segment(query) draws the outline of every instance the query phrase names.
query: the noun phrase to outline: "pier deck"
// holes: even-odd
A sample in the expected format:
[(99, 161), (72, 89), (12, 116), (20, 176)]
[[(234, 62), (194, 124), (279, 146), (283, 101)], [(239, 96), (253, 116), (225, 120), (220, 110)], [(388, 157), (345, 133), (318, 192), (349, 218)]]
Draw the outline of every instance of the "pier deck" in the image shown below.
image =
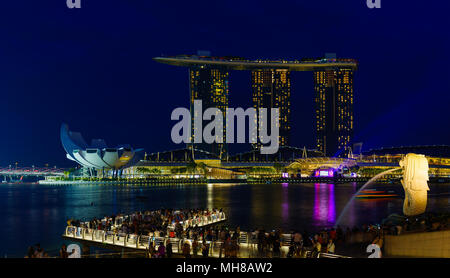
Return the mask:
[[(153, 243), (156, 248), (162, 243), (166, 246), (169, 240), (172, 245), (173, 254), (182, 254), (182, 245), (187, 242), (191, 247), (191, 254), (201, 256), (200, 246), (204, 243), (199, 239), (199, 249), (198, 254), (193, 254), (192, 245), (193, 239), (168, 238), (168, 236), (162, 237), (153, 237), (142, 235), (138, 236), (133, 234), (114, 233), (106, 231), (77, 227), (71, 226), (67, 226), (63, 235), (64, 239), (81, 243), (82, 245), (97, 247), (117, 251), (124, 253), (145, 254), (148, 252), (150, 243)], [(240, 232), (238, 241), (239, 245), (238, 257), (243, 258), (253, 258), (260, 257), (258, 249), (256, 233)], [(209, 257), (218, 258), (224, 257), (223, 241), (205, 241), (209, 247)], [(285, 257), (289, 250), (292, 234), (281, 234), (281, 252), (280, 257)], [(337, 258), (346, 258), (348, 257), (332, 254), (320, 253), (318, 257)], [(218, 219), (215, 221), (211, 221), (203, 224), (203, 226), (217, 224), (226, 219)], [(311, 252), (306, 250), (305, 254), (306, 258)]]

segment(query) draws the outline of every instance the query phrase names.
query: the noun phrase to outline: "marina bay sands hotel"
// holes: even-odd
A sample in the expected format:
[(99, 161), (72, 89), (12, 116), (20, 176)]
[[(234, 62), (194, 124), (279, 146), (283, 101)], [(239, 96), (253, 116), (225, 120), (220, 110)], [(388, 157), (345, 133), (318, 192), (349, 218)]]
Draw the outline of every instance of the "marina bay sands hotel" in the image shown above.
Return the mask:
[[(199, 51), (197, 55), (186, 55), (152, 58), (157, 62), (176, 66), (189, 67), (191, 113), (193, 113), (193, 105), (194, 99), (202, 99), (203, 111), (209, 107), (216, 107), (224, 111), (228, 107), (229, 85), (229, 70), (240, 70), (251, 71), (253, 108), (257, 109), (262, 108), (279, 108), (280, 113), (279, 132), (279, 146), (288, 146), (293, 143), (290, 137), (291, 123), (290, 117), (291, 111), (291, 86), (290, 75), (291, 71), (311, 71), (314, 75), (316, 132), (316, 148), (327, 156), (339, 155), (352, 143), (353, 125), (353, 75), (358, 65), (355, 59), (337, 59), (335, 54), (326, 54), (323, 58), (311, 59), (304, 59), (292, 61), (282, 60), (273, 61), (267, 60), (250, 60), (238, 57), (212, 57), (208, 51)], [(225, 129), (224, 131), (224, 144), (195, 144), (195, 148), (204, 150), (222, 156), (226, 151)], [(258, 149), (259, 144), (253, 146)]]

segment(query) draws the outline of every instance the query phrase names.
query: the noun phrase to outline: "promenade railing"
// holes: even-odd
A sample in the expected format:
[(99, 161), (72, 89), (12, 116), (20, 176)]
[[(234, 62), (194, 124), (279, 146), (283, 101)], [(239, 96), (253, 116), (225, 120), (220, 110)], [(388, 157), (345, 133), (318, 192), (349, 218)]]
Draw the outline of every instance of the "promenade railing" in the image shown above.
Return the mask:
[[(203, 240), (198, 240), (198, 253), (194, 254), (193, 245), (194, 240), (187, 238), (179, 238), (142, 235), (128, 234), (120, 232), (107, 231), (71, 226), (67, 226), (64, 235), (67, 238), (71, 238), (100, 243), (113, 245), (119, 247), (124, 247), (141, 250), (147, 252), (151, 244), (157, 249), (160, 243), (167, 247), (169, 240), (174, 254), (183, 254), (183, 245), (187, 242), (190, 246), (190, 254), (195, 255), (201, 255), (201, 247), (203, 244)], [(237, 238), (239, 251), (239, 257), (271, 257), (273, 254), (271, 248), (266, 248), (262, 254), (258, 247), (257, 232), (241, 232)], [(209, 248), (208, 253), (208, 257), (224, 257), (224, 242), (221, 238), (216, 240), (204, 240)], [(280, 238), (281, 240), (281, 257), (283, 257), (288, 253), (291, 242), (292, 234), (282, 234)], [(334, 254), (324, 253), (318, 253), (313, 256), (319, 258), (349, 258), (347, 257)], [(309, 258), (313, 257), (311, 250), (305, 250), (302, 257)], [(234, 232), (230, 232), (232, 237)]]

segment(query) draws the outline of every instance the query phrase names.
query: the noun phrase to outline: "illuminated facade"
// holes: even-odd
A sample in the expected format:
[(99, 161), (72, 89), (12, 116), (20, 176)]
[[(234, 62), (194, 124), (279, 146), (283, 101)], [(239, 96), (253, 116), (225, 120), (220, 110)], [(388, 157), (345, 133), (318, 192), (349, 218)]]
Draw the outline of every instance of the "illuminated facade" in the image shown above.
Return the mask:
[[(267, 108), (269, 118), (270, 120), (270, 108), (279, 108), (279, 146), (285, 146), (289, 145), (289, 135), (291, 127), (290, 122), (290, 92), (291, 88), (290, 77), (290, 71), (283, 69), (266, 69), (262, 70), (254, 70), (251, 72), (253, 95), (252, 94), (253, 106), (258, 112), (260, 108)], [(259, 142), (253, 147), (259, 149), (261, 143)], [(261, 128), (258, 122), (258, 127)]]
[[(190, 67), (191, 99), (191, 112), (194, 99), (203, 99), (204, 109), (214, 106), (224, 110), (228, 105), (228, 70), (251, 71), (252, 75), (253, 103), (254, 108), (280, 108), (279, 139), (279, 146), (286, 146), (290, 144), (289, 135), (291, 127), (290, 116), (290, 71), (310, 71), (314, 72), (315, 88), (316, 118), (316, 148), (326, 156), (345, 155), (346, 148), (352, 143), (353, 125), (353, 75), (359, 65), (355, 59), (337, 59), (335, 54), (328, 54), (320, 58), (306, 58), (299, 60), (265, 60), (261, 59), (253, 60), (236, 57), (213, 57), (201, 54), (196, 55), (183, 55), (167, 57), (158, 57), (152, 58), (157, 62), (175, 66)], [(222, 157), (226, 150), (226, 144), (214, 144), (210, 146), (201, 143), (197, 148), (218, 154)], [(253, 146), (256, 150), (261, 145), (257, 144)]]
[[(229, 72), (222, 69), (202, 65), (190, 67), (189, 76), (190, 74), (190, 106), (192, 126), (191, 139), (191, 146), (194, 145), (194, 148), (214, 153), (220, 157), (226, 152), (226, 146), (225, 142), (226, 136), (226, 124), (223, 125), (223, 143), (214, 143), (210, 144), (206, 143), (200, 143), (194, 144), (195, 137), (194, 118), (195, 116), (202, 117), (202, 115), (194, 115), (194, 100), (202, 100), (202, 112), (211, 107), (219, 108), (222, 112), (223, 118), (224, 120), (226, 116), (226, 108), (228, 108), (228, 102), (229, 88), (228, 84)], [(203, 127), (210, 121), (203, 121)]]
[(333, 68), (335, 69), (318, 70), (314, 72), (315, 89), (316, 119), (316, 147), (327, 156), (335, 156), (343, 154), (352, 141), (353, 129), (354, 122), (353, 117), (353, 69), (347, 68)]

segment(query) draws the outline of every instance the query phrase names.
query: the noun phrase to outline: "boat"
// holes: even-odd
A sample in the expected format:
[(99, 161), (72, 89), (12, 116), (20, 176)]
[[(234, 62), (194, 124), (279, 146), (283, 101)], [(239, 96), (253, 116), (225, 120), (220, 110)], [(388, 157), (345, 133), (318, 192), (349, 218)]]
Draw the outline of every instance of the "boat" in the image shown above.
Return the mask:
[(23, 176), (21, 176), (20, 179), (15, 178), (11, 177), (9, 177), (9, 181), (5, 176), (5, 179), (1, 181), (3, 182), (1, 183), (12, 184), (19, 184), (23, 183)]
[(363, 190), (355, 197), (358, 198), (370, 199), (379, 198), (396, 198), (400, 196), (393, 191), (384, 191), (373, 189), (365, 189), (367, 190)]

